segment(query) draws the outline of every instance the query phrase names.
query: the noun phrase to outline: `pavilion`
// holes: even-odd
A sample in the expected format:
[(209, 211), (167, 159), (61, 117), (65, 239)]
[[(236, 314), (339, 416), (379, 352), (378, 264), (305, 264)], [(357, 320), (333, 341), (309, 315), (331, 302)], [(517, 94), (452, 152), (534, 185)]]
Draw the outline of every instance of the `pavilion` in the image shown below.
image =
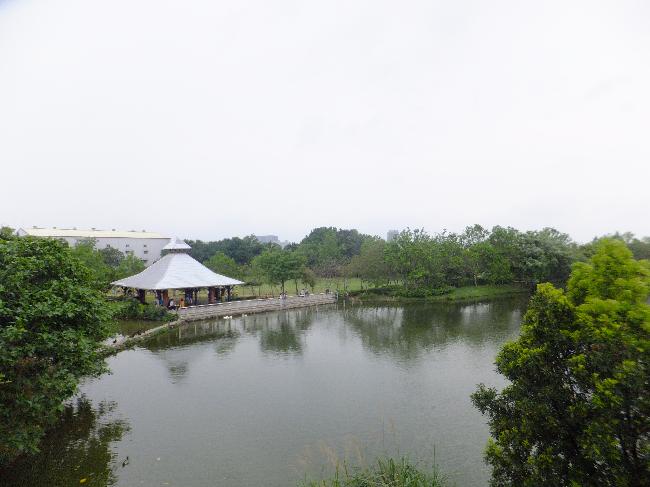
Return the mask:
[(184, 304), (198, 304), (198, 294), (200, 289), (208, 289), (208, 303), (212, 304), (221, 301), (224, 296), (227, 301), (231, 299), (233, 286), (244, 284), (243, 282), (215, 273), (186, 253), (192, 247), (177, 237), (172, 239), (163, 249), (167, 254), (140, 273), (111, 283), (113, 286), (137, 290), (139, 300), (144, 304), (146, 291), (155, 292), (158, 300), (162, 300), (164, 305), (168, 307), (170, 290), (180, 290), (184, 292)]

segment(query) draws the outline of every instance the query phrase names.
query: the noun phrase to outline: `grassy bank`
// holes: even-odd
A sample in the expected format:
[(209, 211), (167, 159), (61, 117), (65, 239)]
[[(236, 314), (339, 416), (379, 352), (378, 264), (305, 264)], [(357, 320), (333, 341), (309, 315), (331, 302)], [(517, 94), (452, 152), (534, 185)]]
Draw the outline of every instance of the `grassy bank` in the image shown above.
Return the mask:
[(345, 466), (337, 468), (335, 475), (329, 479), (304, 483), (303, 487), (445, 487), (447, 483), (444, 478), (435, 467), (428, 472), (417, 467), (404, 458), (396, 460), (390, 459), (379, 459), (373, 467), (362, 469), (349, 469)]
[(456, 302), (489, 299), (519, 295), (530, 293), (528, 289), (520, 286), (510, 285), (482, 285), (480, 286), (468, 286), (452, 289), (442, 294), (433, 296), (421, 297), (405, 297), (400, 295), (400, 289), (396, 287), (384, 288), (372, 288), (362, 291), (350, 292), (350, 297), (354, 300), (365, 302), (447, 302)]

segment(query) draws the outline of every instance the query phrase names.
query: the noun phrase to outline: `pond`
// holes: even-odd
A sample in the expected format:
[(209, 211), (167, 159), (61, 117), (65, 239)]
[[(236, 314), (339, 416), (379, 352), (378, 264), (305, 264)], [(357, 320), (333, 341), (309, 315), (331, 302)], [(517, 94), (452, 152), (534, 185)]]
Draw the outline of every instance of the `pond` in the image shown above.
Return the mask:
[(436, 463), (457, 486), (485, 486), (490, 473), (481, 456), (489, 434), (483, 416), (472, 407), (469, 397), (479, 382), (502, 387), (504, 380), (494, 370), (494, 357), (504, 342), (516, 338), (527, 299), (514, 298), (474, 304), (413, 304), (396, 306), (332, 305), (189, 324), (108, 359), (112, 373), (82, 383), (79, 397), (66, 408), (62, 424), (45, 439), (41, 453), (0, 478), (2, 485), (75, 485), (118, 486), (290, 486), (331, 473), (336, 464), (358, 465), (371, 462), (377, 455), (406, 455), (424, 467)]

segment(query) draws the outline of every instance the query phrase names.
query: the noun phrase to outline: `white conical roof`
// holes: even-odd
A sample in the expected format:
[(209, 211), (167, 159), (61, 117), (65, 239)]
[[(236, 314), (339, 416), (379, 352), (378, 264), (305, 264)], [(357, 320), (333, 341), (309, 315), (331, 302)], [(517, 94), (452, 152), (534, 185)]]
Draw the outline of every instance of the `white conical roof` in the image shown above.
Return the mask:
[[(148, 290), (180, 289), (189, 288), (202, 288), (216, 286), (240, 285), (244, 283), (235, 279), (215, 273), (193, 258), (185, 253), (169, 253), (140, 273), (114, 282), (111, 285), (117, 286)], [(181, 245), (190, 246), (181, 241)], [(177, 250), (184, 247), (176, 247)]]
[(179, 238), (175, 237), (171, 239), (169, 243), (164, 246), (162, 250), (189, 250), (192, 248), (188, 244)]

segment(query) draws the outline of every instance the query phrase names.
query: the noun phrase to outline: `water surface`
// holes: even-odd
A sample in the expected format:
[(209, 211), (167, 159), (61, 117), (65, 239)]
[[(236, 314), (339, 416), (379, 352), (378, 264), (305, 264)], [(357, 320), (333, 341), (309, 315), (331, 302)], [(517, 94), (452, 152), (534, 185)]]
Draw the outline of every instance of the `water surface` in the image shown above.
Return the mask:
[(401, 306), (354, 306), (334, 305), (193, 323), (108, 359), (112, 374), (82, 383), (80, 398), (67, 408), (64, 423), (47, 437), (40, 455), (4, 474), (3, 485), (78, 485), (83, 477), (87, 486), (285, 486), (330, 473), (335, 463), (362, 464), (381, 454), (404, 454), (426, 466), (435, 461), (458, 486), (486, 485), (489, 473), (481, 457), (488, 434), (484, 419), (471, 405), (469, 396), (479, 382), (500, 386), (505, 382), (494, 372), (493, 359), (503, 343), (517, 336), (525, 300), (518, 298), (475, 304), (416, 304)]

